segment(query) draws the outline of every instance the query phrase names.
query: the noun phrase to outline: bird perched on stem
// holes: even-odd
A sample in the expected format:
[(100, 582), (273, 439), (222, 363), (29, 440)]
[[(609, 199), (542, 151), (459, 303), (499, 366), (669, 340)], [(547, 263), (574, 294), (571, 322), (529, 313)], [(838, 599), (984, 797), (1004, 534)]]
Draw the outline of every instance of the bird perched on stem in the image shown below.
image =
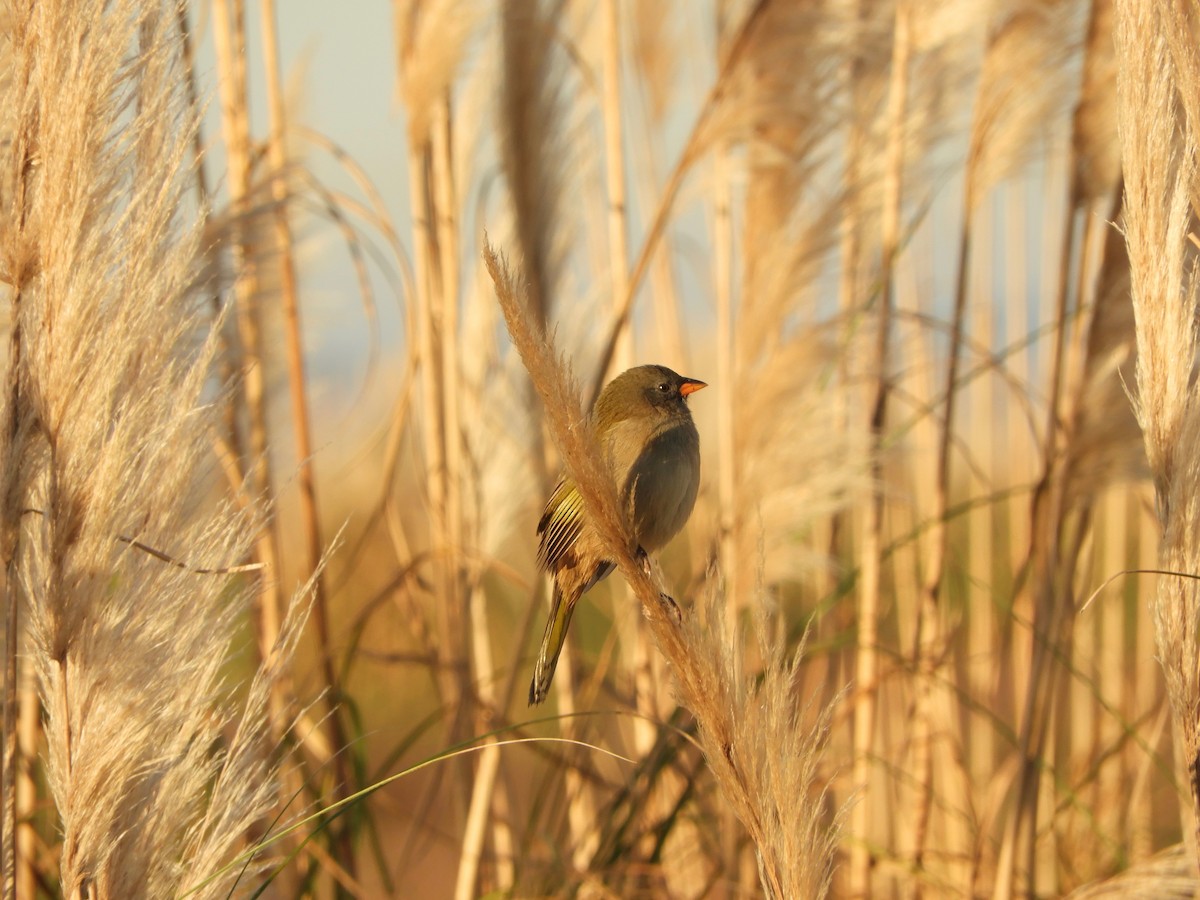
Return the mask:
[[(607, 384), (598, 397), (591, 416), (591, 426), (608, 469), (615, 482), (626, 521), (641, 554), (657, 551), (679, 532), (691, 514), (697, 496), (700, 468), (699, 437), (686, 401), (689, 395), (707, 385), (702, 381), (684, 377), (663, 366), (647, 365), (627, 370)], [(551, 607), (530, 687), (529, 705), (540, 704), (547, 695), (575, 605), (584, 593), (612, 572), (616, 564), (588, 515), (575, 482), (564, 476), (555, 489), (538, 524), (539, 544), (538, 561), (553, 577)]]

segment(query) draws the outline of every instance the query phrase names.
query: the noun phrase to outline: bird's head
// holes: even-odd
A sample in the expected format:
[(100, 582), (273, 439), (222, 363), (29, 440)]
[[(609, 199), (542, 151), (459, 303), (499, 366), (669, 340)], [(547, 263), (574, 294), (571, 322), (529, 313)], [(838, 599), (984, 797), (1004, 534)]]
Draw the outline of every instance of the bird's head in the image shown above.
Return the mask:
[(594, 412), (596, 425), (601, 431), (618, 421), (634, 417), (656, 420), (666, 420), (691, 417), (686, 403), (689, 395), (706, 386), (705, 382), (683, 376), (666, 367), (657, 365), (644, 365), (627, 370), (607, 384), (598, 398)]

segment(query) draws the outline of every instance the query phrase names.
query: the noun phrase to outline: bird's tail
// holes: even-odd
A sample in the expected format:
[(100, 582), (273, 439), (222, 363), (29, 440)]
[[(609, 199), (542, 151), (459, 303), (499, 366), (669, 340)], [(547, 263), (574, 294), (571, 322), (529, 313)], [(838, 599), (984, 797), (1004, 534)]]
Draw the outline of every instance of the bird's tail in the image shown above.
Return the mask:
[(529, 706), (541, 704), (546, 698), (553, 679), (558, 659), (564, 644), (569, 624), (575, 604), (574, 600), (565, 602), (556, 579), (553, 586), (551, 606), (529, 690)]

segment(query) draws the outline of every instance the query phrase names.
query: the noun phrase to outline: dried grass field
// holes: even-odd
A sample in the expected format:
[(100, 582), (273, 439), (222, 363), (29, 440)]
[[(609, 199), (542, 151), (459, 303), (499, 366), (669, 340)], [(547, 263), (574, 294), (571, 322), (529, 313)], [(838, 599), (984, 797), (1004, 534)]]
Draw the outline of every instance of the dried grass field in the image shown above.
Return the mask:
[[(279, 24), (303, 9), (269, 0), (9, 0), (0, 10), (0, 347), (0, 524), (4, 649), (0, 840), (4, 898), (308, 897), (857, 898), (1194, 897), (1200, 889), (1200, 331), (1200, 6), (1116, 0), (399, 0), (346, 12), (391, 35), (382, 91), (397, 96), (387, 173), (368, 168), (296, 97), (304, 67), (280, 51)], [(649, 361), (710, 383), (690, 401), (703, 449), (699, 501), (683, 533), (644, 568), (585, 416), (607, 379)], [(538, 519), (560, 473), (569, 473), (618, 570), (581, 600), (547, 703), (525, 705), (549, 590), (536, 562)], [(312, 347), (349, 322), (367, 337), (342, 349), (359, 374), (317, 363)]]

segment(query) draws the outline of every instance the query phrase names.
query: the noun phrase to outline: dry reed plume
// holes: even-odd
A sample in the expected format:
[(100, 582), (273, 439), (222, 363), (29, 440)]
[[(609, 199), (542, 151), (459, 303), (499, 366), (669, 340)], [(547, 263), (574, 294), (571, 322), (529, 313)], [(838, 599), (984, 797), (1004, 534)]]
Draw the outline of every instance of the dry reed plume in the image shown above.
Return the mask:
[[(376, 186), (350, 142), (284, 101), (298, 12), (291, 4), (143, 0), (11, 0), (0, 12), (0, 272), (10, 313), (0, 431), (6, 638), (2, 866), (9, 895), (226, 895), (238, 875), (218, 872), (299, 806), (320, 810), (376, 787), (278, 846), (279, 872), (252, 865), (238, 886), (294, 896), (679, 896), (869, 897), (1186, 896), (1195, 892), (1200, 748), (1196, 531), (1196, 258), (1200, 79), (1195, 8), (1117, 0), (828, 0), (804, 5), (780, 0), (394, 0), (389, 15), (347, 7), (337, 27), (389, 30), (387, 58), (356, 59), (379, 74), (367, 95), (321, 52), (311, 55), (314, 111), (339, 87), (365, 103), (397, 84), (399, 135), (364, 123), (406, 188)], [(654, 360), (712, 383), (695, 408), (704, 454), (697, 511), (650, 577), (636, 563), (578, 407), (617, 369)], [(542, 721), (520, 703), (545, 602), (534, 559), (536, 515), (563, 465), (577, 479), (624, 572), (581, 602)], [(333, 521), (348, 518), (351, 537), (319, 581), (311, 636), (284, 599), (312, 575)], [(363, 384), (326, 383), (333, 355), (339, 372), (362, 356)], [(277, 778), (263, 748), (280, 741), (296, 749)], [(357, 310), (326, 289), (340, 276), (358, 287)], [(359, 323), (371, 332), (362, 348), (344, 342)]]
[(1136, 3), (1117, 2), (1115, 36), (1118, 58), (1119, 126), (1124, 167), (1124, 231), (1128, 249), (1137, 345), (1137, 381), (1134, 408), (1145, 437), (1146, 452), (1155, 486), (1156, 510), (1162, 531), (1159, 547), (1159, 566), (1171, 574), (1161, 574), (1153, 608), (1159, 660), (1162, 664), (1191, 800), (1192, 827), (1200, 835), (1200, 675), (1196, 662), (1200, 652), (1200, 593), (1193, 575), (1200, 571), (1197, 524), (1200, 513), (1200, 471), (1193, 454), (1200, 441), (1200, 400), (1195, 383), (1197, 292), (1194, 249), (1198, 120), (1191, 115), (1200, 94), (1200, 77), (1179, 48), (1175, 28), (1193, 29), (1189, 15), (1177, 20)]
[[(266, 691), (285, 663), (303, 620), (293, 614), (246, 697), (235, 705), (221, 679), (247, 593), (238, 569), (254, 525), (243, 511), (210, 501), (212, 408), (204, 400), (216, 339), (195, 290), (200, 235), (182, 200), (189, 172), (188, 153), (195, 124), (184, 101), (174, 8), (167, 4), (129, 1), (13, 4), (8, 46), (13, 74), (5, 94), (3, 258), (10, 312), (4, 411), (4, 534), (9, 646), (6, 708), (13, 706), (15, 641), (27, 629), (26, 659), (36, 672), (45, 733), (46, 776), (61, 832), (60, 891), (69, 897), (223, 896), (239, 878), (237, 869), (216, 875), (239, 847), (248, 828), (274, 805), (276, 791), (263, 744)], [(5, 893), (13, 889), (11, 778), (6, 779)], [(18, 763), (9, 744), (7, 766)]]

